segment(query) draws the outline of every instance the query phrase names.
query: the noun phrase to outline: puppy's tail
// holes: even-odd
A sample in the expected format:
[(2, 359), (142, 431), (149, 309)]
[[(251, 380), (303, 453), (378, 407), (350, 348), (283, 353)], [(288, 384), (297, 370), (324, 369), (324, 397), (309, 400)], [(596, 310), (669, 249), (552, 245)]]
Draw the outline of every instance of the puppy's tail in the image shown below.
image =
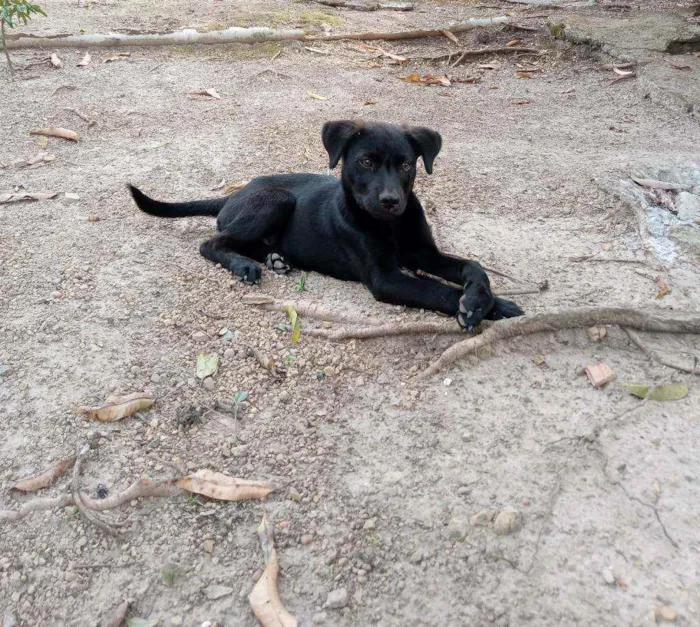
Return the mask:
[(157, 217), (176, 218), (190, 216), (217, 216), (227, 200), (227, 197), (205, 200), (177, 203), (169, 203), (157, 201), (151, 198), (146, 195), (133, 185), (127, 185), (138, 207), (146, 213)]

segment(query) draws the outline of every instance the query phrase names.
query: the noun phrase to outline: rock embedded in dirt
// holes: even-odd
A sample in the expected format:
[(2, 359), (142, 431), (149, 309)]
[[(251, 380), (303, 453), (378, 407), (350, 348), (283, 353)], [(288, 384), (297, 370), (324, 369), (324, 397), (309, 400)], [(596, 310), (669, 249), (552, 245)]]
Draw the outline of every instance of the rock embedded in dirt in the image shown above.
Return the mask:
[(673, 607), (669, 606), (656, 607), (654, 611), (655, 617), (657, 622), (662, 621), (671, 622), (675, 622), (678, 617), (678, 613)]
[(194, 332), (193, 332), (191, 337), (195, 341), (199, 342), (203, 342), (209, 340), (209, 337), (205, 332), (201, 331), (196, 331)]
[(216, 385), (215, 382), (212, 377), (207, 377), (203, 382), (202, 384), (205, 389), (209, 391), (213, 391), (214, 390)]
[(494, 521), (494, 529), (498, 535), (507, 535), (519, 531), (522, 525), (521, 520), (521, 516), (519, 512), (513, 509), (505, 509), (497, 515)]
[(312, 623), (315, 625), (322, 625), (326, 624), (328, 618), (326, 613), (324, 612), (319, 612), (315, 614), (314, 614), (312, 618)]
[(210, 539), (206, 539), (203, 543), (203, 549), (206, 553), (211, 554), (213, 553), (214, 545), (214, 541)]
[(233, 593), (233, 589), (229, 587), (225, 586), (212, 584), (204, 589), (204, 593), (207, 598), (211, 600), (216, 600), (225, 596), (227, 596)]
[(347, 605), (348, 601), (348, 593), (347, 589), (343, 587), (336, 590), (330, 592), (327, 597), (324, 607), (331, 609), (339, 609), (343, 608)]
[(369, 518), (371, 519), (366, 520), (363, 526), (363, 530), (370, 531), (376, 529), (376, 520), (373, 518)]
[(614, 575), (611, 570), (612, 569), (607, 568), (603, 570), (602, 575), (604, 580), (606, 584), (611, 586), (615, 584), (616, 580)]
[(472, 517), (472, 526), (488, 526), (494, 519), (497, 513), (493, 510), (489, 509), (487, 510), (483, 510), (479, 512)]
[(156, 384), (160, 383), (162, 379), (160, 375), (156, 373), (153, 373), (150, 378), (150, 381), (155, 384)]

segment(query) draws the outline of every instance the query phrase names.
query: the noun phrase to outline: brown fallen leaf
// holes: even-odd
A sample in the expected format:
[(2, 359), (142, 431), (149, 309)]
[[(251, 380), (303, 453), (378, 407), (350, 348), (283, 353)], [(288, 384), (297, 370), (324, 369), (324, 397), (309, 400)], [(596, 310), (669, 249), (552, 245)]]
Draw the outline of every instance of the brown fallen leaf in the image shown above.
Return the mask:
[(106, 404), (100, 407), (78, 407), (77, 412), (86, 416), (90, 419), (106, 422), (116, 421), (129, 416), (136, 412), (149, 408), (154, 404), (155, 399), (141, 392), (137, 392), (121, 397), (108, 397)]
[(90, 215), (87, 217), (87, 221), (90, 222), (96, 222), (100, 221), (100, 218), (98, 216)]
[(46, 127), (29, 131), (29, 135), (37, 135), (49, 137), (55, 137), (78, 142), (78, 135), (75, 131), (59, 127)]
[(444, 97), (455, 98), (456, 96), (456, 94), (448, 92), (442, 92), (438, 93), (439, 96)]
[(18, 193), (0, 194), (0, 204), (28, 200), (45, 200), (54, 198), (59, 194), (56, 192), (16, 192)]
[(521, 39), (515, 39), (510, 41), (505, 44), (506, 47), (513, 47), (518, 45), (521, 43)]
[(35, 156), (25, 160), (17, 160), (10, 165), (15, 168), (19, 168), (32, 166), (44, 162), (50, 162), (54, 160), (56, 156), (48, 154), (46, 151), (41, 151), (35, 155)]
[(193, 95), (204, 96), (209, 97), (215, 99), (219, 99), (222, 97), (218, 93), (213, 87), (208, 89), (192, 90), (188, 90), (187, 93), (189, 95)]
[(74, 455), (61, 461), (39, 474), (31, 476), (21, 480), (9, 488), (13, 490), (25, 492), (33, 492), (44, 488), (50, 485), (64, 473), (68, 469), (73, 466), (76, 458)]
[(230, 194), (246, 186), (249, 182), (250, 181), (240, 181), (242, 182), (235, 183), (226, 187), (224, 191), (225, 194)]
[(516, 105), (527, 105), (532, 104), (535, 102), (533, 100), (527, 99), (513, 99), (515, 100), (511, 100), (511, 104)]
[(265, 558), (266, 567), (260, 578), (249, 595), (249, 602), (252, 610), (262, 627), (297, 627), (298, 623), (297, 619), (286, 610), (282, 604), (277, 587), (277, 581), (279, 573), (279, 563), (273, 539), (272, 529), (265, 513), (258, 528), (258, 533)]
[(515, 72), (515, 74), (516, 78), (521, 79), (532, 79), (532, 71), (519, 70)]
[(376, 105), (377, 103), (377, 101), (368, 100), (364, 102), (363, 105), (366, 106)]
[(78, 67), (84, 67), (90, 64), (91, 60), (91, 55), (87, 51), (84, 56), (82, 58), (77, 64)]
[(50, 58), (50, 62), (53, 67), (57, 69), (59, 69), (63, 67), (63, 62), (60, 58), (56, 53), (52, 53)]
[(202, 469), (191, 475), (181, 477), (175, 482), (177, 486), (189, 492), (206, 496), (213, 499), (231, 501), (258, 499), (265, 497), (274, 489), (268, 482), (251, 481), (232, 477), (207, 469)]
[(414, 73), (406, 76), (399, 76), (398, 78), (405, 81), (425, 85), (440, 85), (446, 87), (451, 86), (451, 82), (446, 75), (435, 75), (427, 74), (421, 77), (418, 73)]
[(458, 38), (451, 32), (448, 30), (441, 30), (442, 34), (451, 41), (456, 44), (460, 43)]
[(476, 76), (467, 76), (469, 77), (459, 78), (451, 78), (452, 83), (458, 83), (475, 84), (479, 82), (480, 81), (480, 77)]
[(658, 290), (655, 299), (661, 299), (672, 292), (672, 289), (664, 281), (659, 279), (657, 282)]

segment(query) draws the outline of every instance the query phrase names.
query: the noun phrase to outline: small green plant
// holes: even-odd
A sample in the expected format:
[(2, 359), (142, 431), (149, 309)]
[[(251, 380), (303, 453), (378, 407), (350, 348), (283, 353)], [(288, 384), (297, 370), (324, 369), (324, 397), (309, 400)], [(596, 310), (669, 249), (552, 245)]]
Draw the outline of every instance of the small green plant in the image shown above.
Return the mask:
[(163, 583), (169, 587), (173, 587), (180, 575), (180, 568), (175, 564), (167, 564), (163, 567), (161, 575)]
[(10, 72), (12, 75), (14, 71), (6, 44), (5, 34), (5, 25), (13, 29), (15, 24), (20, 22), (26, 25), (33, 14), (47, 15), (39, 5), (33, 4), (24, 0), (0, 0), (0, 36)]
[(189, 494), (187, 498), (188, 505), (193, 506), (197, 505), (197, 499), (195, 494)]
[(305, 292), (306, 290), (306, 283), (307, 273), (303, 271), (302, 270), (301, 277), (298, 282), (297, 289), (297, 291), (301, 292)]
[(233, 397), (234, 409), (234, 419), (238, 418), (237, 413), (238, 415), (239, 404), (243, 402), (248, 398), (249, 394), (247, 391), (237, 391)]

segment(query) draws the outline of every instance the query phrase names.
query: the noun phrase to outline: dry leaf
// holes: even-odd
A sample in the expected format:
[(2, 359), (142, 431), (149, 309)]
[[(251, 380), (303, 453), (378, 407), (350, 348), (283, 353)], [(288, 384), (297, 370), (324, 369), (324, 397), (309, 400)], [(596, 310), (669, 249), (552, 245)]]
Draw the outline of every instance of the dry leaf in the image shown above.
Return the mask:
[(196, 376), (201, 379), (204, 379), (215, 374), (218, 370), (220, 359), (217, 353), (207, 354), (200, 353), (197, 357), (196, 366)]
[(652, 386), (636, 384), (621, 384), (621, 387), (633, 395), (643, 399), (662, 401), (666, 401), (679, 400), (688, 395), (688, 388), (686, 384), (673, 384), (657, 386)]
[(100, 407), (78, 407), (78, 413), (86, 415), (87, 418), (104, 422), (110, 422), (118, 420), (131, 415), (136, 412), (149, 408), (154, 404), (155, 399), (141, 392), (137, 392), (121, 397), (111, 397), (107, 399), (107, 403)]
[(440, 92), (438, 95), (442, 97), (456, 98), (456, 94), (448, 92)]
[(398, 78), (405, 81), (425, 85), (439, 85), (447, 87), (451, 86), (451, 82), (446, 75), (439, 75), (435, 76), (430, 74), (427, 74), (421, 77), (418, 73), (414, 73), (406, 76), (399, 76)]
[(87, 217), (87, 221), (90, 222), (96, 222), (100, 221), (100, 218), (98, 216), (90, 215)]
[(289, 317), (291, 325), (292, 331), (291, 339), (292, 343), (296, 343), (300, 340), (301, 331), (298, 322), (298, 318), (297, 313), (294, 308), (290, 305), (286, 305), (285, 310)]
[(641, 186), (651, 189), (658, 189), (668, 191), (682, 191), (688, 189), (685, 186), (653, 179), (631, 177), (632, 181)]
[(376, 105), (377, 103), (376, 101), (368, 100), (363, 103), (364, 106)]
[(598, 326), (594, 326), (586, 329), (586, 334), (588, 338), (592, 341), (600, 341), (607, 336), (607, 328)]
[(53, 67), (57, 69), (58, 69), (62, 68), (64, 64), (60, 58), (56, 53), (52, 53), (50, 58), (50, 62)]
[(692, 66), (688, 65), (683, 65), (674, 63), (670, 63), (670, 64), (673, 69), (680, 70), (690, 70)]
[(260, 538), (266, 564), (265, 570), (249, 595), (249, 602), (252, 610), (262, 627), (297, 627), (298, 623), (297, 619), (288, 612), (282, 604), (277, 587), (277, 581), (279, 573), (279, 564), (276, 551), (273, 542), (272, 530), (265, 514), (258, 528), (258, 534)]
[(48, 127), (31, 130), (28, 135), (39, 135), (49, 137), (55, 137), (78, 142), (78, 136), (76, 132), (71, 130), (60, 127)]
[(213, 87), (208, 89), (192, 90), (188, 90), (187, 93), (189, 95), (196, 95), (209, 97), (215, 99), (219, 99), (221, 98), (217, 91)]
[(515, 74), (516, 78), (521, 79), (532, 79), (532, 71), (518, 70)]
[(230, 194), (246, 186), (249, 182), (250, 181), (243, 181), (241, 182), (235, 183), (226, 187), (227, 188), (223, 191), (227, 194)]
[(453, 42), (453, 43), (458, 44), (460, 43), (458, 39), (453, 33), (448, 30), (445, 30), (441, 31), (444, 36)]
[(534, 101), (533, 101), (529, 99), (513, 99), (515, 100), (511, 100), (511, 104), (516, 105), (525, 105), (534, 104)]
[(267, 482), (251, 481), (232, 477), (207, 469), (202, 469), (193, 474), (179, 478), (175, 483), (179, 487), (189, 492), (203, 495), (218, 500), (235, 501), (257, 499), (267, 496), (274, 488)]
[(64, 473), (68, 469), (73, 466), (76, 458), (75, 455), (63, 460), (41, 473), (24, 479), (11, 486), (9, 490), (15, 490), (25, 492), (33, 492), (44, 488), (50, 485)]
[(322, 101), (326, 101), (329, 99), (328, 98), (321, 95), (315, 93), (311, 91), (307, 91), (307, 93), (311, 98)]
[(619, 68), (620, 67), (613, 66), (612, 71), (619, 76), (624, 77), (630, 77), (635, 75), (635, 71), (625, 71)]
[(20, 201), (25, 200), (43, 200), (55, 198), (58, 194), (57, 192), (19, 192), (15, 193), (0, 195), (0, 204)]
[(506, 47), (513, 47), (518, 45), (521, 43), (521, 39), (515, 39), (510, 41), (505, 44)]
[(82, 59), (77, 63), (78, 68), (79, 67), (84, 67), (90, 64), (91, 60), (91, 55), (87, 52), (86, 52)]
[(37, 137), (35, 141), (36, 141), (37, 145), (43, 148), (47, 147), (49, 145), (49, 141), (48, 137), (44, 136), (40, 136), (38, 137)]
[(656, 295), (656, 299), (660, 299), (664, 297), (672, 292), (671, 288), (662, 280), (658, 280), (657, 284), (659, 289)]
[(607, 251), (611, 249), (612, 245), (609, 243), (603, 243), (601, 246), (603, 250)]
[(538, 354), (534, 354), (532, 358), (533, 363), (538, 366), (542, 366), (546, 364), (544, 357)]

